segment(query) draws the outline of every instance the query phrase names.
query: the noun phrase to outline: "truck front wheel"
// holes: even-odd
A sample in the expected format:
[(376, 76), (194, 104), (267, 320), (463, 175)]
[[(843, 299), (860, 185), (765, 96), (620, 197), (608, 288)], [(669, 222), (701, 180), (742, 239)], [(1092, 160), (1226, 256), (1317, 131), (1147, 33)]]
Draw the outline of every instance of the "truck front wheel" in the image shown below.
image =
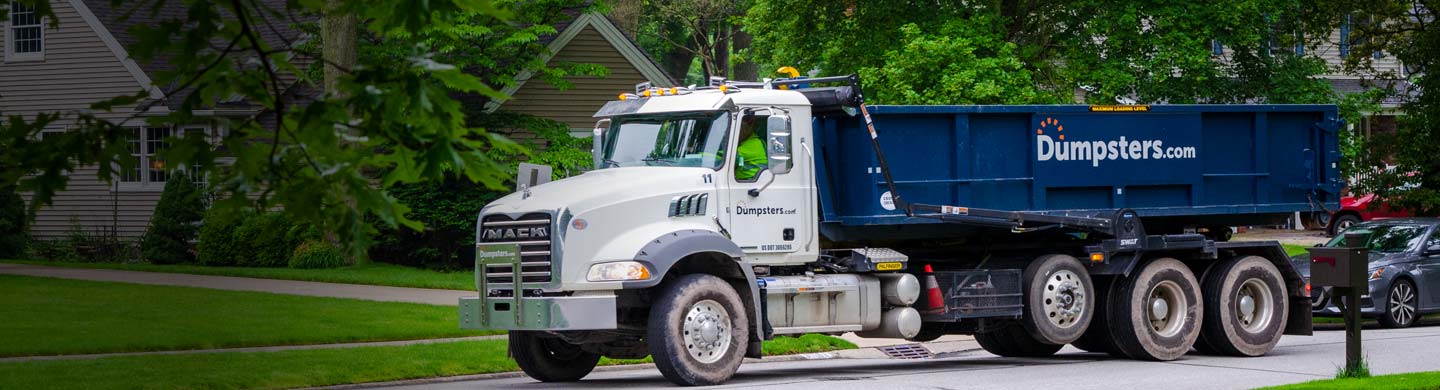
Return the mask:
[(597, 364), (601, 355), (584, 351), (580, 346), (568, 343), (556, 337), (543, 337), (541, 332), (527, 331), (511, 331), (508, 336), (512, 355), (518, 366), (530, 377), (543, 382), (566, 382), (577, 381), (590, 373)]
[(1148, 262), (1129, 278), (1116, 280), (1119, 284), (1111, 292), (1108, 324), (1117, 349), (1125, 355), (1133, 359), (1166, 361), (1177, 359), (1189, 351), (1198, 337), (1204, 312), (1199, 284), (1190, 269), (1178, 260), (1167, 258), (1160, 258)]
[(710, 275), (693, 274), (682, 276), (662, 288), (649, 316), (647, 334), (647, 343), (656, 366), (667, 379), (679, 385), (718, 385), (729, 379), (737, 370), (743, 360), (749, 336), (748, 318), (743, 303), (735, 290), (722, 279)]

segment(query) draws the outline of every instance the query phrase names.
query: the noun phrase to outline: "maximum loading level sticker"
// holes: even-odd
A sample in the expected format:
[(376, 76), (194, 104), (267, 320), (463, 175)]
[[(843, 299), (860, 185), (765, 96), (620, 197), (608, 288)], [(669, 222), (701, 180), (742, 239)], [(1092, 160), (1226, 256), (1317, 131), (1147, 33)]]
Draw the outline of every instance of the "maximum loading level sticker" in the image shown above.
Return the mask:
[(893, 198), (891, 192), (887, 191), (880, 196), (879, 202), (882, 208), (889, 211), (893, 211), (896, 210)]

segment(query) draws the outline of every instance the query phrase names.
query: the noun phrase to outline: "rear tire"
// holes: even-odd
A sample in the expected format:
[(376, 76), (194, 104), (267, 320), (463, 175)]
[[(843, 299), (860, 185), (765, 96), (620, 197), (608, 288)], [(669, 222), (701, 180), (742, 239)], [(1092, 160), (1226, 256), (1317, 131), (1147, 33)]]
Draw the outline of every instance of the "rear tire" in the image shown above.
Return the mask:
[(1095, 287), (1085, 267), (1074, 257), (1061, 254), (1052, 254), (1039, 257), (1026, 267), (1022, 277), (1025, 287), (1025, 312), (1022, 322), (1025, 329), (1037, 340), (1047, 344), (1062, 345), (1071, 343), (1080, 338), (1089, 327), (1095, 312)]
[(749, 334), (748, 317), (740, 297), (730, 284), (715, 276), (700, 274), (682, 275), (664, 288), (650, 311), (646, 340), (657, 369), (668, 379), (676, 384), (686, 386), (722, 384), (738, 370), (748, 346)]
[(1187, 353), (1194, 344), (1200, 332), (1203, 307), (1199, 285), (1190, 269), (1179, 261), (1171, 258), (1161, 258), (1148, 261), (1129, 278), (1117, 280), (1118, 285), (1112, 292), (1108, 318), (1111, 334), (1119, 351), (1131, 359), (1165, 361), (1177, 359)]
[(519, 367), (531, 378), (544, 382), (568, 382), (580, 380), (593, 370), (602, 356), (585, 351), (578, 346), (554, 337), (542, 337), (541, 332), (529, 331), (510, 331), (509, 336), (509, 346), (513, 357)]
[(1063, 345), (1050, 344), (1042, 342), (1036, 339), (1019, 324), (1008, 323), (997, 329), (975, 334), (975, 338), (982, 348), (993, 354), (1005, 357), (1044, 357), (1053, 355), (1061, 349)]
[(1282, 276), (1272, 262), (1259, 256), (1245, 256), (1224, 261), (1209, 272), (1203, 285), (1204, 311), (1207, 315), (1203, 320), (1201, 333), (1195, 348), (1208, 353), (1247, 357), (1261, 356), (1271, 351), (1281, 338), (1288, 313), (1287, 293)]
[(1097, 279), (1094, 282), (1096, 289), (1094, 306), (1096, 312), (1089, 327), (1081, 337), (1070, 344), (1075, 347), (1088, 352), (1116, 354), (1117, 350), (1111, 337), (1107, 319), (1107, 313), (1110, 291), (1114, 284), (1113, 280)]

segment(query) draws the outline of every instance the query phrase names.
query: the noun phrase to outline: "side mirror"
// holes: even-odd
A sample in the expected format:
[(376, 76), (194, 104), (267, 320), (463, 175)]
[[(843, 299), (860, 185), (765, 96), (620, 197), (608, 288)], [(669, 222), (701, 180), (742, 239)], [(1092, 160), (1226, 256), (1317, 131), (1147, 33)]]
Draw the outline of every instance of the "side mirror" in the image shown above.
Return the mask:
[(602, 159), (603, 157), (603, 142), (605, 134), (611, 123), (611, 119), (602, 119), (597, 122), (592, 132), (592, 151), (593, 165), (594, 169), (599, 169), (604, 168)]
[(789, 117), (782, 114), (768, 116), (766, 127), (768, 133), (767, 149), (768, 169), (777, 175), (788, 173), (792, 166), (791, 159), (791, 122)]

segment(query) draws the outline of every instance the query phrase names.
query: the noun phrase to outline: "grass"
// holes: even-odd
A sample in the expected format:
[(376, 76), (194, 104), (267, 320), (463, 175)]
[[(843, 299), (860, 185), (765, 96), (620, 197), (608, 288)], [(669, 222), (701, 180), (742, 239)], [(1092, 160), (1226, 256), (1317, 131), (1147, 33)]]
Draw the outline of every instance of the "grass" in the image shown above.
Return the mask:
[(1322, 380), (1264, 388), (1270, 390), (1308, 390), (1312, 389), (1337, 390), (1351, 389), (1360, 390), (1403, 390), (1440, 389), (1440, 371), (1376, 376), (1366, 378), (1350, 378)]
[(218, 267), (191, 265), (167, 265), (100, 263), (75, 263), (21, 260), (7, 260), (3, 262), (75, 268), (109, 269), (135, 271), (227, 276), (356, 284), (437, 289), (468, 290), (476, 289), (473, 271), (444, 272), (427, 270), (383, 263), (371, 263), (331, 269), (254, 268), (246, 267)]
[(1308, 246), (1292, 244), (1282, 244), (1282, 245), (1289, 256), (1294, 256), (1307, 253)]
[[(418, 345), (286, 351), (279, 352), (133, 356), (92, 359), (0, 363), (0, 388), (113, 389), (146, 388), (209, 388), (213, 389), (292, 388), (513, 371), (519, 368), (506, 355), (506, 342), (502, 340), (482, 340)], [(848, 342), (828, 336), (809, 335), (799, 338), (780, 337), (764, 345), (767, 354), (814, 352), (855, 347)], [(638, 360), (604, 360), (606, 365), (648, 362), (649, 358)]]
[(472, 336), (484, 333), (459, 329), (455, 307), (286, 295), (264, 293), (0, 275), (0, 352), (0, 356), (49, 355), (354, 342)]

